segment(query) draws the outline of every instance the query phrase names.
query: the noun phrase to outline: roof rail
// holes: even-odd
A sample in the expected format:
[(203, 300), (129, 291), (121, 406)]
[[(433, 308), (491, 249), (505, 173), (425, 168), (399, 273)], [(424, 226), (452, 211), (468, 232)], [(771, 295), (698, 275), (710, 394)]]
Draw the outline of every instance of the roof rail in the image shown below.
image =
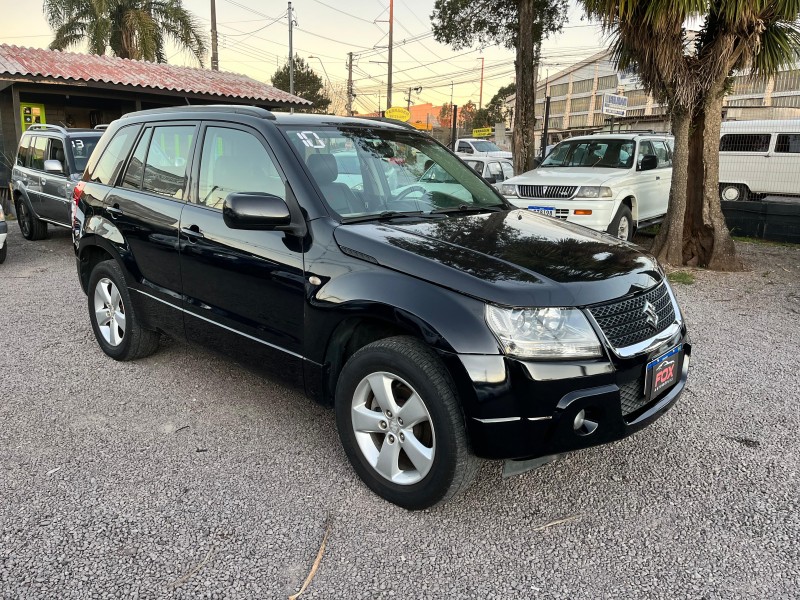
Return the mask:
[(211, 113), (230, 113), (241, 114), (269, 120), (277, 120), (272, 112), (263, 108), (249, 105), (231, 105), (186, 105), (144, 110), (125, 114), (121, 118), (129, 118), (140, 115), (154, 115), (168, 113), (196, 113), (200, 112)]
[(26, 131), (35, 130), (48, 130), (57, 131), (65, 134), (68, 132), (64, 128), (56, 125), (46, 124), (33, 124), (28, 127)]
[(95, 128), (92, 129), (99, 130), (103, 130), (107, 129), (109, 125), (107, 124), (99, 124), (93, 127)]

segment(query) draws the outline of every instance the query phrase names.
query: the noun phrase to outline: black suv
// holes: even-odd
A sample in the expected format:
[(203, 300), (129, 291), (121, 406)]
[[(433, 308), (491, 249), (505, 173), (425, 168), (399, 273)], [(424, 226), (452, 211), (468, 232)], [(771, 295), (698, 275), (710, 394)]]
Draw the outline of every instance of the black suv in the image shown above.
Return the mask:
[(70, 209), (74, 187), (82, 175), (91, 154), (104, 131), (97, 129), (66, 129), (59, 126), (37, 124), (29, 127), (21, 137), (11, 176), (11, 188), (20, 231), (27, 240), (43, 239), (46, 235), (48, 223), (69, 229), (71, 221)]
[(354, 468), (369, 487), (388, 500), (414, 510), (446, 499), (468, 484), (480, 458), (505, 459), (509, 473), (541, 464), (555, 455), (623, 438), (649, 424), (674, 404), (685, 386), (691, 349), (679, 307), (658, 263), (633, 245), (573, 224), (509, 207), (505, 199), (456, 156), (428, 136), (396, 124), (333, 116), (276, 114), (252, 107), (184, 107), (129, 114), (109, 126), (76, 189), (73, 230), (78, 273), (98, 343), (106, 354), (119, 361), (143, 357), (157, 350), (160, 334), (203, 344), (298, 386), (317, 401), (334, 405), (340, 439)]

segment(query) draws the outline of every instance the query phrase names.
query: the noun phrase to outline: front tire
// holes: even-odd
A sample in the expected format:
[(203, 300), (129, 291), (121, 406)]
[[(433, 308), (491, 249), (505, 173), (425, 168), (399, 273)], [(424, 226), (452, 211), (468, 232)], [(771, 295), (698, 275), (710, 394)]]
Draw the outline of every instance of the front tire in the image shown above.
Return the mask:
[(90, 276), (88, 290), (88, 305), (91, 323), (97, 341), (104, 353), (117, 361), (127, 361), (145, 357), (155, 352), (159, 343), (159, 334), (142, 328), (138, 321), (121, 268), (114, 260), (106, 260), (96, 265)]
[(634, 227), (631, 211), (628, 206), (623, 204), (620, 207), (615, 217), (608, 228), (608, 233), (616, 237), (625, 241), (630, 241), (633, 239)]
[(449, 499), (469, 486), (480, 463), (470, 452), (463, 417), (453, 382), (437, 354), (422, 342), (413, 337), (395, 337), (377, 341), (362, 348), (349, 359), (340, 375), (336, 391), (336, 418), (339, 435), (345, 451), (354, 469), (365, 484), (384, 499), (410, 510), (424, 509)]
[(0, 264), (1, 264), (5, 261), (7, 254), (7, 243), (5, 243), (1, 249), (0, 247)]
[(15, 204), (18, 222), (23, 237), (28, 240), (33, 241), (44, 239), (47, 235), (47, 223), (42, 221), (36, 217), (26, 201), (22, 197), (18, 197)]

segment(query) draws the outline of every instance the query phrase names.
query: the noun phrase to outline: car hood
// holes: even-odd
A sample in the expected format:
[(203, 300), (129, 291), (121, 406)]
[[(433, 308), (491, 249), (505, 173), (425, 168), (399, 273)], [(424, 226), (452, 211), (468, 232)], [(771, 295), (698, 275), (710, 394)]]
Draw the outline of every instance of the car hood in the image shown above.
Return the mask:
[(623, 176), (629, 171), (625, 169), (599, 168), (593, 167), (539, 167), (539, 168), (511, 178), (505, 182), (506, 184), (527, 185), (603, 185)]
[(524, 209), (494, 213), (403, 222), (343, 224), (336, 229), (334, 236), (340, 246), (360, 253), (386, 267), (485, 301), (508, 306), (583, 306), (611, 300), (650, 288), (663, 279), (656, 260), (633, 245), (573, 224), (534, 214)]

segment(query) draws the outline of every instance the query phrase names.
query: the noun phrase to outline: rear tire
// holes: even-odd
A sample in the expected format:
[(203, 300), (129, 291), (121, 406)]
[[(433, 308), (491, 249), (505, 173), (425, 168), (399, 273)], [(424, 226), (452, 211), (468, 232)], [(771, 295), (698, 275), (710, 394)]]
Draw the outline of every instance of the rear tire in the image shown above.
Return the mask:
[(19, 227), (24, 238), (28, 240), (33, 241), (44, 239), (47, 235), (47, 223), (42, 221), (36, 217), (28, 204), (22, 197), (18, 197), (15, 203)]
[(160, 334), (141, 327), (134, 309), (122, 270), (114, 260), (107, 260), (97, 264), (91, 272), (88, 289), (88, 306), (92, 327), (98, 343), (103, 351), (112, 358), (119, 361), (135, 360), (152, 354), (158, 349)]
[(4, 243), (3, 247), (1, 248), (0, 249), (0, 264), (1, 264), (5, 261), (7, 254), (7, 243)]
[(468, 487), (481, 463), (469, 450), (464, 420), (453, 382), (442, 362), (433, 350), (415, 338), (402, 336), (379, 340), (360, 349), (348, 360), (339, 377), (335, 402), (337, 427), (344, 449), (354, 469), (365, 484), (378, 495), (393, 503), (410, 510), (425, 509), (450, 498)]
[(751, 194), (747, 186), (742, 184), (721, 183), (720, 186), (720, 199), (723, 201), (746, 201), (750, 199)]
[(633, 239), (634, 227), (631, 212), (627, 205), (622, 204), (619, 208), (615, 217), (609, 226), (607, 232), (613, 236), (626, 241), (630, 241)]

